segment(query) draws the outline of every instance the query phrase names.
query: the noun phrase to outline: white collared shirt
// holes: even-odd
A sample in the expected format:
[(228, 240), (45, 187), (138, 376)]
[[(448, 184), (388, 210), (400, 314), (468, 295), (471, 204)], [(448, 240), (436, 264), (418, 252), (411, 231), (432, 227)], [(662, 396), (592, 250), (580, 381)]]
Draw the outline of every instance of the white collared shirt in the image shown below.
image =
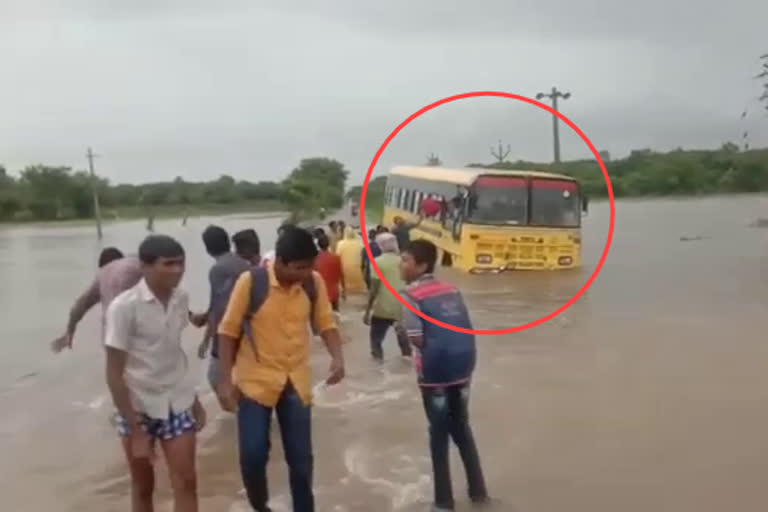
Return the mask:
[(260, 265), (266, 267), (268, 263), (269, 263), (275, 260), (276, 254), (275, 250), (270, 250), (262, 256), (261, 260)]
[(142, 278), (138, 284), (117, 296), (110, 304), (107, 311), (105, 345), (128, 353), (124, 376), (135, 410), (157, 419), (168, 418), (169, 411), (181, 412), (190, 408), (195, 400), (195, 384), (188, 370), (188, 360), (181, 344), (181, 333), (188, 323), (188, 295), (184, 291), (177, 289), (170, 299), (166, 310)]

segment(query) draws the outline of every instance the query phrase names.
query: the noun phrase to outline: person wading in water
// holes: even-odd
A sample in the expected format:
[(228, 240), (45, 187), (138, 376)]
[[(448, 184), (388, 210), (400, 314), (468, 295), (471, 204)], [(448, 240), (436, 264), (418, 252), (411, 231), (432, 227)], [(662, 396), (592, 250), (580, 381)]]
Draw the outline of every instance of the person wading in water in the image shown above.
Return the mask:
[(312, 270), (318, 253), (312, 234), (300, 228), (286, 230), (276, 243), (276, 256), (274, 262), (242, 274), (237, 281), (219, 329), (220, 363), (218, 395), (225, 410), (236, 413), (237, 417), (241, 473), (250, 506), (258, 512), (268, 512), (267, 460), (269, 456), (272, 411), (277, 413), (288, 468), (294, 512), (314, 512), (311, 409), (310, 325), (322, 338), (332, 359), (326, 384), (332, 385), (342, 380), (345, 372), (340, 337), (323, 278)]
[(189, 322), (188, 295), (178, 287), (184, 273), (185, 263), (184, 250), (176, 240), (162, 235), (153, 235), (145, 239), (138, 250), (143, 276), (139, 283), (117, 296), (107, 308), (105, 335), (107, 382), (114, 404), (118, 411), (117, 426), (130, 471), (132, 511), (137, 512), (153, 511), (155, 443), (159, 443), (164, 453), (173, 491), (175, 512), (198, 512), (197, 479), (195, 464), (196, 432), (205, 427), (206, 414), (196, 395), (195, 383), (188, 371), (188, 362), (181, 344), (182, 332)]
[[(467, 478), (469, 495), (474, 504), (490, 504), (474, 436), (469, 421), (468, 405), (471, 379), (476, 363), (475, 335), (456, 332), (435, 325), (421, 318), (408, 309), (403, 308), (404, 322), (407, 336), (416, 349), (415, 364), (424, 407), (429, 426), (430, 448), (433, 469), (434, 511), (454, 511), (454, 505), (449, 462), (449, 442), (452, 438), (459, 450)], [(403, 279), (408, 283), (404, 297), (414, 308), (431, 317), (447, 324), (472, 330), (472, 323), (460, 292), (455, 286), (436, 279), (433, 274), (437, 258), (437, 248), (428, 240), (414, 240), (402, 253), (400, 266)]]

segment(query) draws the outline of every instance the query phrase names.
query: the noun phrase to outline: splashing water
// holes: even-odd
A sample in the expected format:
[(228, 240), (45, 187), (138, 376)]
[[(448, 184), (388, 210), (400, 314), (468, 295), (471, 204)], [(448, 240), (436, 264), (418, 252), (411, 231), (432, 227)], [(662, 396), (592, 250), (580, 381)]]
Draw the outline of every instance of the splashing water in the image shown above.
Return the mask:
[[(401, 455), (398, 459), (398, 464), (392, 466), (389, 471), (393, 474), (393, 480), (382, 477), (371, 475), (369, 462), (371, 458), (370, 451), (360, 443), (348, 447), (344, 454), (344, 463), (350, 479), (355, 479), (368, 486), (374, 488), (374, 492), (390, 497), (392, 511), (400, 510), (408, 506), (420, 503), (427, 503), (430, 497), (432, 478), (420, 469), (428, 466), (428, 459), (421, 457), (414, 457), (407, 455)], [(386, 451), (391, 452), (392, 448)]]

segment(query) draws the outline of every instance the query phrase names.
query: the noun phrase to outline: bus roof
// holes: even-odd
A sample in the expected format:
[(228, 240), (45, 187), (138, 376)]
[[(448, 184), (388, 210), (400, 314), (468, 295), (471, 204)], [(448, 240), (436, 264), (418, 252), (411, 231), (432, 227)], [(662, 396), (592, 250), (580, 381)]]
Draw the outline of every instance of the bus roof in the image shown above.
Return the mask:
[(458, 185), (469, 186), (481, 175), (489, 175), (517, 177), (552, 178), (576, 181), (573, 177), (561, 174), (526, 170), (507, 170), (480, 168), (450, 168), (427, 166), (420, 167), (416, 166), (398, 166), (391, 169), (390, 174), (392, 175), (415, 178), (431, 181), (454, 183)]

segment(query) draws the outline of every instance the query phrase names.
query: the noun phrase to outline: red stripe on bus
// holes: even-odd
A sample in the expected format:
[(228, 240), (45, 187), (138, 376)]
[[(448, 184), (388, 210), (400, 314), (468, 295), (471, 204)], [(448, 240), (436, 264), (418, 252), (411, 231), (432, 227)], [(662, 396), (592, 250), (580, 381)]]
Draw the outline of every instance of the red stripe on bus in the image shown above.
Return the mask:
[(558, 180), (533, 180), (531, 185), (535, 188), (544, 189), (552, 189), (575, 192), (577, 187), (575, 182), (570, 181)]
[(476, 181), (476, 185), (502, 187), (522, 187), (526, 186), (526, 181), (522, 178), (499, 177), (487, 176), (481, 176)]

